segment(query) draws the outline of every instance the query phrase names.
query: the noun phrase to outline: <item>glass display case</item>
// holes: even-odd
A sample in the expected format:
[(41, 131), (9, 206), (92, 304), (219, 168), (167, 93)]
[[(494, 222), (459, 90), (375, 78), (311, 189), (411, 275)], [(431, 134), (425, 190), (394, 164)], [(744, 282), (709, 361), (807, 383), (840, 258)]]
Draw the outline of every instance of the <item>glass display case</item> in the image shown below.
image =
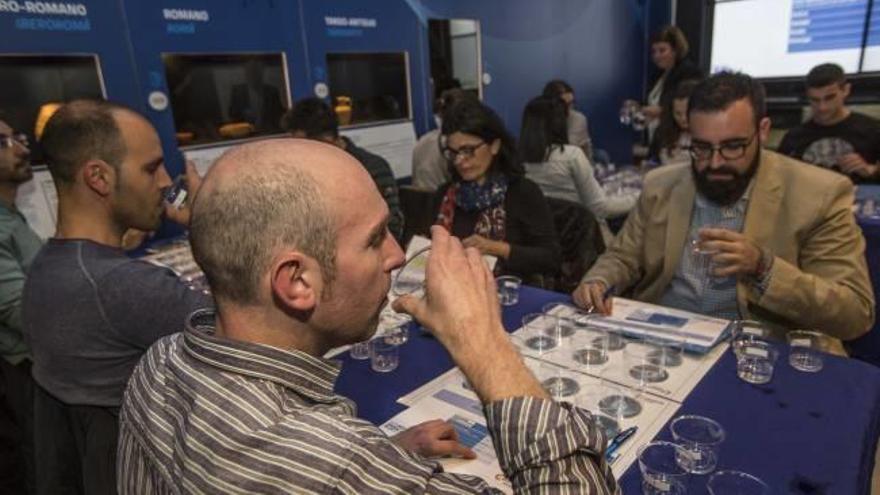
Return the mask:
[(326, 57), (331, 103), (338, 117), (340, 126), (355, 125), (407, 119), (411, 119), (411, 114), (408, 60), (406, 52), (397, 53), (328, 53)]
[(35, 144), (46, 122), (56, 108), (62, 103), (81, 98), (101, 99), (106, 97), (97, 56), (90, 54), (80, 55), (0, 55), (0, 117), (17, 132), (27, 134), (30, 143), (34, 162), (38, 164), (41, 160), (40, 151)]
[(290, 105), (290, 98), (286, 64), (284, 53), (196, 54), (167, 53), (162, 55), (178, 144), (182, 146), (211, 143), (281, 133), (281, 118)]

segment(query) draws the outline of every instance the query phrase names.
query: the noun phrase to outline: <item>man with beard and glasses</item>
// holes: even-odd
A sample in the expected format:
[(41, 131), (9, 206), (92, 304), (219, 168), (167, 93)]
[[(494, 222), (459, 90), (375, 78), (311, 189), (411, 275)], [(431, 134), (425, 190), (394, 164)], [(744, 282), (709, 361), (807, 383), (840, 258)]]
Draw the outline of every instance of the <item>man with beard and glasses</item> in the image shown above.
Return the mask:
[[(159, 137), (151, 124), (139, 113), (116, 104), (100, 101), (74, 101), (63, 106), (49, 119), (40, 140), (58, 195), (58, 221), (56, 233), (36, 255), (25, 283), (22, 306), (24, 328), (33, 356), (35, 442), (37, 494), (76, 493), (97, 494), (116, 493), (115, 464), (118, 430), (118, 413), (129, 376), (143, 353), (159, 338), (178, 331), (181, 322), (193, 310), (212, 304), (203, 294), (188, 289), (171, 270), (127, 257), (121, 248), (123, 235), (129, 228), (146, 231), (158, 229), (163, 214), (180, 223), (187, 223), (189, 207), (178, 210), (163, 202), (163, 189), (171, 184), (164, 163)], [(189, 190), (194, 193), (199, 185), (195, 169), (188, 163), (187, 175)]]
[(0, 443), (5, 446), (0, 453), (0, 493), (32, 493), (34, 480), (33, 467), (32, 417), (33, 387), (31, 375), (31, 356), (23, 333), (21, 319), (21, 296), (26, 275), (35, 256), (41, 245), (40, 239), (30, 227), (15, 205), (16, 194), (19, 186), (31, 180), (33, 175), (27, 136), (12, 129), (7, 123), (0, 120)]
[(641, 198), (614, 242), (589, 271), (573, 295), (578, 304), (608, 314), (612, 304), (602, 296), (611, 286), (639, 300), (728, 319), (761, 319), (778, 329), (812, 328), (841, 339), (857, 338), (871, 327), (874, 317), (874, 299), (864, 258), (865, 241), (851, 211), (854, 193), (852, 183), (841, 175), (801, 163), (762, 148), (771, 127), (765, 114), (764, 91), (760, 83), (743, 74), (720, 72), (698, 85), (690, 98), (688, 116), (691, 135), (691, 163), (660, 168), (646, 177)]

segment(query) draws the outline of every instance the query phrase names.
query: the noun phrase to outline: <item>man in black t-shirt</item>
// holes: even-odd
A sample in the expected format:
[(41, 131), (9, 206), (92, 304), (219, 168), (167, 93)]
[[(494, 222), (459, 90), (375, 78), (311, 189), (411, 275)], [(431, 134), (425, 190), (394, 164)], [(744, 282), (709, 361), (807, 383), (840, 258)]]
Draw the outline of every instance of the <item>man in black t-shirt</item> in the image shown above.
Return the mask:
[(822, 64), (809, 71), (806, 80), (806, 92), (812, 111), (811, 120), (789, 131), (780, 144), (778, 151), (801, 160), (835, 170), (847, 175), (855, 182), (880, 182), (880, 122), (872, 118), (852, 111), (844, 103), (850, 92), (850, 86), (841, 67), (835, 64)]

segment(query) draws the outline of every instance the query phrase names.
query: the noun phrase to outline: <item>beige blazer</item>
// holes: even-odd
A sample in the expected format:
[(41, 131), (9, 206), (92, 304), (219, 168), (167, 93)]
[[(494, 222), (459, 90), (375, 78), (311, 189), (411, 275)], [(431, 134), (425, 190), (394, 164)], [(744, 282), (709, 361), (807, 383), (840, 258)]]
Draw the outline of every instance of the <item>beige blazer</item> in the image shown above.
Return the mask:
[[(740, 280), (737, 286), (737, 300), (741, 318), (762, 320), (788, 328), (815, 329), (847, 341), (869, 331), (874, 319), (874, 298), (865, 260), (865, 241), (852, 212), (855, 190), (847, 177), (764, 150), (761, 155), (745, 218), (743, 234), (775, 255), (769, 286), (761, 296), (747, 279)], [(695, 197), (695, 188), (689, 164), (665, 166), (648, 174), (638, 203), (615, 240), (585, 276), (584, 280), (600, 280), (617, 288), (617, 294), (631, 288), (634, 299), (655, 303), (661, 298), (675, 273), (685, 244)]]

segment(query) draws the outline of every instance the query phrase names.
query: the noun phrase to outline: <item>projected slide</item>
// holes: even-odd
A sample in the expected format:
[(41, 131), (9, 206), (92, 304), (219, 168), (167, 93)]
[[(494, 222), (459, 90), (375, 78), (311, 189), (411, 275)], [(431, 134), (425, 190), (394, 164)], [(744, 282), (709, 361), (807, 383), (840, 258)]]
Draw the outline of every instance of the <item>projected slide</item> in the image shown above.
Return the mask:
[(858, 72), (862, 46), (862, 38), (869, 0), (734, 0), (717, 2), (715, 6), (712, 51), (712, 70), (731, 69), (740, 70), (757, 77), (803, 77), (813, 66), (826, 62), (837, 62), (848, 73)]
[(863, 72), (867, 72), (880, 71), (880, 2), (875, 1), (870, 18), (869, 31), (865, 51), (862, 69)]

